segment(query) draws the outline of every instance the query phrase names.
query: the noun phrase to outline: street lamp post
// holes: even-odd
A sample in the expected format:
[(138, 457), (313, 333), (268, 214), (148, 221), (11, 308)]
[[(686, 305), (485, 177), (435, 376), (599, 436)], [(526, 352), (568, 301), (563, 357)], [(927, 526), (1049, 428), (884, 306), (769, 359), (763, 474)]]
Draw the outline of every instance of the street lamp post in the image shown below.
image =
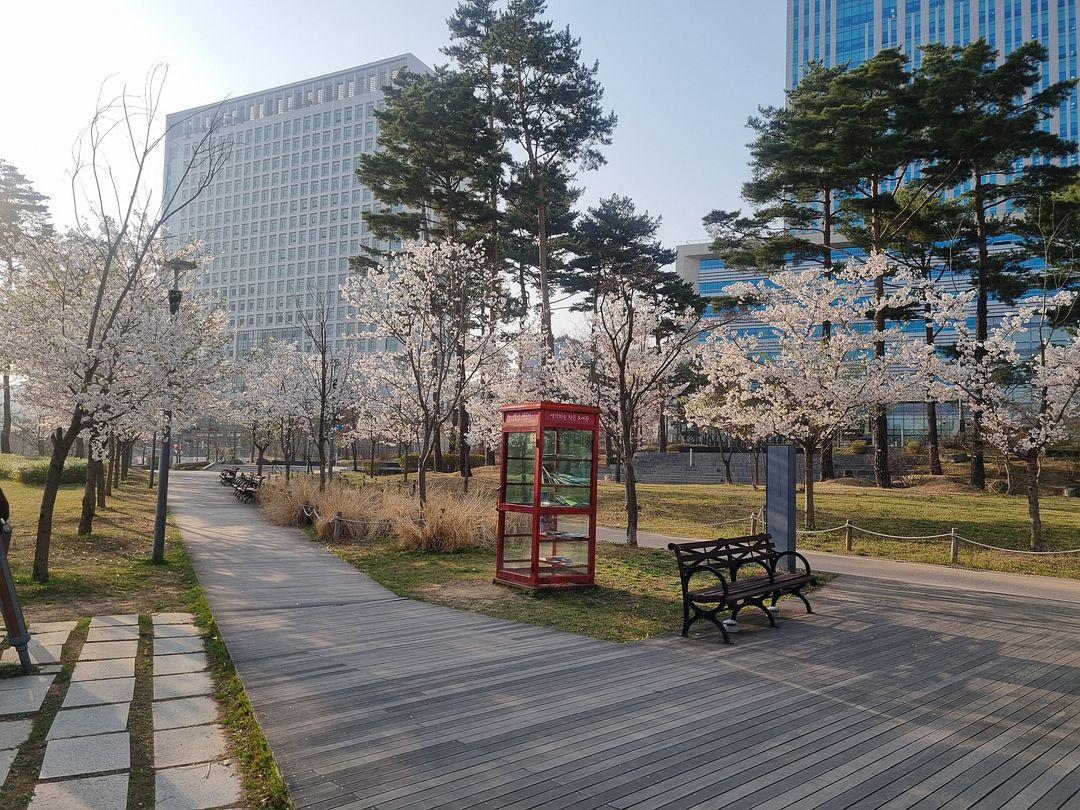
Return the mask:
[[(165, 538), (169, 472), (171, 461), (171, 429), (172, 411), (169, 407), (165, 412), (165, 424), (163, 429), (158, 474), (158, 484), (152, 559), (154, 563), (164, 562), (165, 548)], [(178, 259), (166, 261), (165, 266), (173, 271), (174, 283), (168, 294), (170, 317), (178, 317), (182, 294), (179, 287), (179, 275), (181, 271), (187, 272), (195, 268), (194, 262)]]

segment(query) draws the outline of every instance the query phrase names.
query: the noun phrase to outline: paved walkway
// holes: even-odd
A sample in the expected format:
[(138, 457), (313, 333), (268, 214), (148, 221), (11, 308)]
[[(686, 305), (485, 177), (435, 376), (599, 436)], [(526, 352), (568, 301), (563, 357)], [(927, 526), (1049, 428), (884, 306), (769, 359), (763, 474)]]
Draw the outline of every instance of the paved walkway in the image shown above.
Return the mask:
[[(1024, 575), (938, 565), (898, 561), (800, 549), (815, 570), (883, 579), (907, 584), (950, 588), (996, 594), (1065, 601), (1080, 604), (1080, 581), (1033, 575)], [(640, 546), (665, 549), (670, 542), (692, 541), (700, 539), (639, 532), (638, 539)], [(625, 542), (625, 528), (597, 527), (598, 540), (621, 543)], [(947, 554), (947, 546), (942, 545), (943, 554)]]
[(1080, 795), (1080, 605), (912, 585), (898, 590), (879, 580), (843, 575), (815, 596), (815, 616), (786, 603), (780, 630), (748, 615), (733, 647), (717, 644), (714, 633), (687, 640), (673, 635), (638, 644), (619, 645), (398, 598), (294, 530), (271, 527), (215, 484), (216, 474), (174, 473), (173, 506), (212, 608), (297, 807), (393, 810), (719, 810), (723, 808), (969, 807), (1021, 809), (1070, 807)]
[[(40, 673), (0, 679), (0, 786), (33, 731), (45, 737), (46, 745), (29, 806), (30, 810), (124, 810), (128, 805), (129, 779), (138, 742), (132, 740), (132, 723), (145, 711), (152, 717), (152, 729), (143, 743), (153, 750), (152, 764), (157, 808), (172, 810), (233, 806), (241, 799), (241, 783), (229, 758), (224, 733), (218, 722), (218, 710), (201, 638), (190, 613), (154, 614), (141, 630), (138, 614), (92, 617), (87, 634), (71, 637), (76, 621), (32, 624), (29, 652)], [(75, 661), (69, 682), (54, 682), (62, 661)], [(52, 688), (58, 709), (50, 721), (43, 707)], [(152, 667), (135, 667), (141, 644), (144, 656), (152, 656)], [(3, 663), (16, 663), (16, 651), (8, 647), (0, 658)], [(148, 698), (141, 708), (135, 703), (137, 683)]]

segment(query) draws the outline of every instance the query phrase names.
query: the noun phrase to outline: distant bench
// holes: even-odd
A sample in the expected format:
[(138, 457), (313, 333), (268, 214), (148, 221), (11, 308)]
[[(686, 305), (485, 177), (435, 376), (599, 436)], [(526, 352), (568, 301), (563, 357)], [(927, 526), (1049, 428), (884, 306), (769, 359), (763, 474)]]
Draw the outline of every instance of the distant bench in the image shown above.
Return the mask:
[[(777, 552), (767, 533), (738, 538), (670, 543), (667, 548), (673, 551), (678, 563), (683, 601), (683, 624), (681, 635), (688, 636), (690, 625), (699, 620), (710, 621), (719, 628), (724, 642), (731, 644), (731, 639), (718, 614), (729, 609), (733, 620), (744, 607), (752, 605), (761, 609), (767, 616), (771, 625), (776, 626), (775, 618), (764, 602), (768, 598), (774, 607), (782, 595), (789, 594), (798, 598), (804, 603), (807, 613), (814, 612), (802, 589), (808, 585), (817, 585), (806, 557), (795, 552)], [(801, 572), (779, 569), (778, 564), (787, 558), (800, 562), (805, 570)], [(753, 566), (753, 575), (739, 579), (740, 571), (746, 566)]]
[(245, 503), (250, 503), (255, 501), (258, 497), (258, 493), (265, 476), (257, 476), (247, 473), (239, 473), (233, 482), (234, 496), (238, 501)]

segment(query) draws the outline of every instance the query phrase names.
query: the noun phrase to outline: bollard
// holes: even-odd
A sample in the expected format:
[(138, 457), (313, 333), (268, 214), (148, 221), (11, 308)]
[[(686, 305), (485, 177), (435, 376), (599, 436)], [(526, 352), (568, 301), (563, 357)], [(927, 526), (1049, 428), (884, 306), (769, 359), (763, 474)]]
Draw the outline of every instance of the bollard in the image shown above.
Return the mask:
[(957, 536), (957, 532), (955, 528), (950, 528), (950, 542), (951, 546), (950, 553), (950, 560), (951, 564), (957, 564), (958, 560), (959, 546), (959, 542)]
[(338, 542), (341, 536), (342, 518), (342, 513), (338, 511), (334, 513), (333, 526), (333, 531), (332, 538), (334, 542)]
[(845, 523), (846, 539), (846, 550), (850, 552), (853, 550), (853, 527), (849, 518)]

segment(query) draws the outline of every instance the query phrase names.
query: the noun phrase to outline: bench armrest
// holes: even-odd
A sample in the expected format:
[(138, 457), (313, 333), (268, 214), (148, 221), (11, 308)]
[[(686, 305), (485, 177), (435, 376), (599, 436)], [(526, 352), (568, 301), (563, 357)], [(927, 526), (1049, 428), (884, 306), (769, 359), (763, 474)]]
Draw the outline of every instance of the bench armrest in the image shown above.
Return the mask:
[(806, 576), (812, 576), (811, 568), (807, 559), (800, 553), (792, 551), (784, 551), (776, 554), (772, 562), (772, 569), (775, 573), (780, 560), (785, 557), (792, 557), (801, 562), (805, 569)]

